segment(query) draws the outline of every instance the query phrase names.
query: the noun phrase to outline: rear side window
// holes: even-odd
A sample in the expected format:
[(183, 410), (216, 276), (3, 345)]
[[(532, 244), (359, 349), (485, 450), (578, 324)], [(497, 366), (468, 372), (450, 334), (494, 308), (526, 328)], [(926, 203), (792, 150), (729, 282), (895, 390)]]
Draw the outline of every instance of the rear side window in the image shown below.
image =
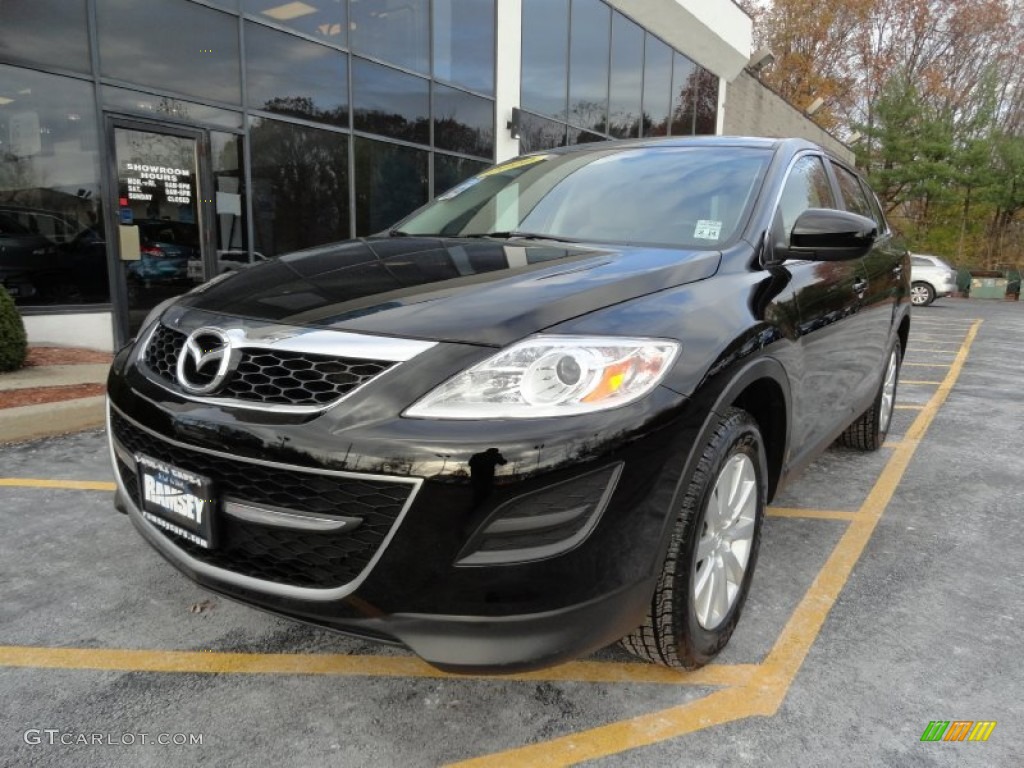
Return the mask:
[(835, 172), (840, 190), (847, 210), (877, 221), (877, 218), (857, 177), (845, 168), (833, 163), (833, 168)]
[(835, 201), (824, 165), (820, 157), (808, 155), (798, 159), (794, 164), (785, 183), (779, 204), (778, 214), (781, 218), (785, 236), (787, 241), (798, 216), (809, 208), (836, 208)]
[(879, 233), (884, 233), (889, 231), (888, 225), (883, 213), (877, 197), (866, 182), (862, 179), (861, 184), (869, 203), (875, 220), (879, 227)]

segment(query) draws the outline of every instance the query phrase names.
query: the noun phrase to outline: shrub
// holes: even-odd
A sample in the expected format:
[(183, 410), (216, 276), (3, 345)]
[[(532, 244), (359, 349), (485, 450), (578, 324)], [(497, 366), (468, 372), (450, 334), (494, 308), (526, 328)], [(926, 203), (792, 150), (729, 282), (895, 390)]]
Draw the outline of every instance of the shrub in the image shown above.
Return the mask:
[(27, 351), (27, 341), (23, 321), (12, 299), (6, 289), (0, 284), (0, 372), (16, 370), (23, 365)]

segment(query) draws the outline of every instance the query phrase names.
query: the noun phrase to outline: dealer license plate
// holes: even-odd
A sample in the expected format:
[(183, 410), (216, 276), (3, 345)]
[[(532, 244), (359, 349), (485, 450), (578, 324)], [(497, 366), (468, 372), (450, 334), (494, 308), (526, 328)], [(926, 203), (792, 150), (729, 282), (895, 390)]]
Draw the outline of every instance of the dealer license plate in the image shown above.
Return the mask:
[(142, 514), (150, 522), (178, 536), (205, 548), (215, 547), (213, 518), (214, 504), (210, 479), (141, 454), (136, 454), (136, 459), (143, 505)]

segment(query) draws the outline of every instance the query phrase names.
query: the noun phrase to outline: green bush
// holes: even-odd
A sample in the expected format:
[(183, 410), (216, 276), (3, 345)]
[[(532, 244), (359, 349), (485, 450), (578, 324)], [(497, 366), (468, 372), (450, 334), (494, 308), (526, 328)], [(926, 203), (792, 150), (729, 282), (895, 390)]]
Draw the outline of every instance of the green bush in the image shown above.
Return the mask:
[(0, 284), (0, 372), (16, 370), (24, 364), (27, 351), (27, 341), (23, 321), (10, 296), (6, 289)]

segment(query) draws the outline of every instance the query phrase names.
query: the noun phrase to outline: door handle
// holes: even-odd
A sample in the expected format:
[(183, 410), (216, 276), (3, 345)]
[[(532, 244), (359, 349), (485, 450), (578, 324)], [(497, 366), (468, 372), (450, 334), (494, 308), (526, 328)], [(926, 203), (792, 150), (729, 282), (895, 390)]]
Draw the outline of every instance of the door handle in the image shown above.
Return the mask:
[(868, 286), (868, 280), (864, 278), (858, 278), (853, 285), (853, 289), (860, 299), (866, 293)]
[(893, 276), (898, 278), (902, 275), (903, 269), (902, 265), (896, 265), (892, 270)]

